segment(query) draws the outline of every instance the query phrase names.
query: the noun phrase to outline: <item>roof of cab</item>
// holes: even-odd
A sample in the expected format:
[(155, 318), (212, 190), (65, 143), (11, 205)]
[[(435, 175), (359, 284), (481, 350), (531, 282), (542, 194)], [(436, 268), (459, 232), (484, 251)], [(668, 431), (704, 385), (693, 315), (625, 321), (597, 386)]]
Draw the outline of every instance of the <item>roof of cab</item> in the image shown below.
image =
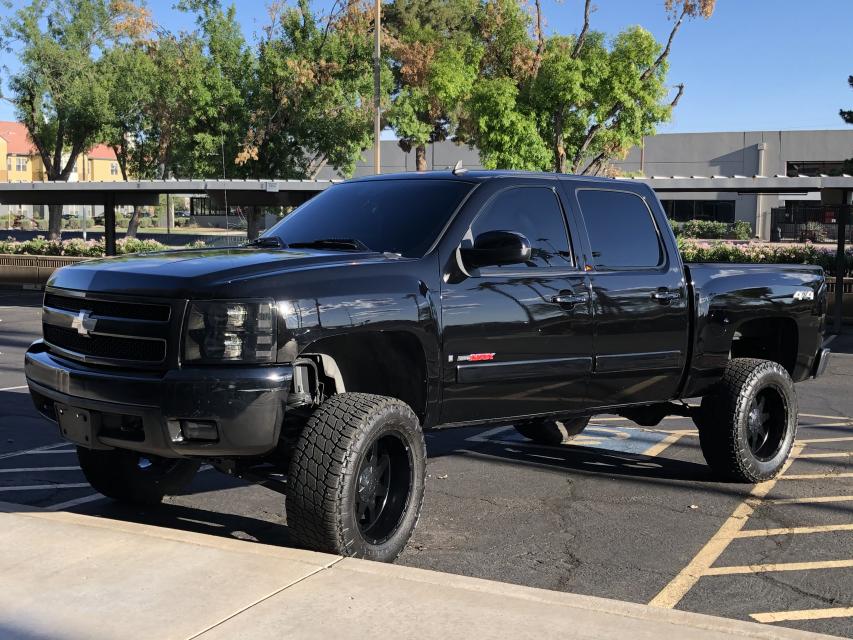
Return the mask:
[(618, 179), (545, 172), (537, 172), (510, 170), (477, 170), (463, 170), (455, 173), (451, 170), (418, 172), (404, 172), (374, 175), (355, 178), (348, 182), (354, 182), (381, 180), (416, 179), (428, 180), (432, 179), (457, 180), (471, 182), (482, 182), (487, 180), (505, 178), (528, 178), (555, 179), (571, 181), (578, 180), (597, 182), (612, 185), (616, 183), (621, 184), (625, 182)]

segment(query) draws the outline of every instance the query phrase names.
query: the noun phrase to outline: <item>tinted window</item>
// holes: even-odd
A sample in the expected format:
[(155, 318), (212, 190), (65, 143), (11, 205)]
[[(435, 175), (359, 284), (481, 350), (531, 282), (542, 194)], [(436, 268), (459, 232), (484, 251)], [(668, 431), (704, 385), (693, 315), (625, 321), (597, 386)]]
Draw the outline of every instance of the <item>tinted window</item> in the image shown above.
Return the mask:
[[(484, 232), (501, 230), (522, 233), (530, 242), (532, 250), (531, 260), (525, 264), (529, 267), (562, 267), (573, 265), (563, 213), (556, 195), (551, 189), (544, 187), (518, 187), (502, 192), (495, 197), (477, 217), (471, 228), (473, 239)], [(505, 265), (505, 269), (517, 268), (522, 265)]]
[(407, 257), (422, 257), (436, 239), (465, 195), (473, 188), (473, 184), (461, 181), (424, 179), (404, 179), (344, 183), (325, 190), (301, 206), (268, 231), (264, 236), (276, 236), (286, 245), (333, 238), (358, 240), (374, 251), (399, 253)]
[(578, 190), (577, 195), (588, 233), (593, 255), (594, 265), (598, 268), (612, 269), (646, 267), (654, 267), (661, 264), (663, 255), (658, 233), (650, 212), (643, 199), (631, 193), (602, 190)]

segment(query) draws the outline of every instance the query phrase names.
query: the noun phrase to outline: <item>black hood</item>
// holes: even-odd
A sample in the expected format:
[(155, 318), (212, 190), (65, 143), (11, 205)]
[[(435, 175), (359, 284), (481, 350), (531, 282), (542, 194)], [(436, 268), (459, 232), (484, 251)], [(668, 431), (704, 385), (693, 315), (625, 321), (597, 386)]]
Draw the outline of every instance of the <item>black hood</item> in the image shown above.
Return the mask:
[(218, 249), (182, 250), (130, 255), (86, 261), (60, 269), (52, 275), (48, 283), (51, 287), (109, 293), (124, 293), (154, 297), (202, 298), (239, 292), (241, 285), (262, 278), (323, 268), (344, 267), (348, 265), (389, 261), (397, 258), (374, 252), (336, 252), (302, 249), (223, 248)]

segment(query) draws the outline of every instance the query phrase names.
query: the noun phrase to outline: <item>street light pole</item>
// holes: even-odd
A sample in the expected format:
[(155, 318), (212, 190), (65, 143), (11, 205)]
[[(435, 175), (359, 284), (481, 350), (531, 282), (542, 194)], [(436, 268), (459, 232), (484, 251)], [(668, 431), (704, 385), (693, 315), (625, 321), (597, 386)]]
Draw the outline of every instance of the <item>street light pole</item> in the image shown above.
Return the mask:
[(381, 127), (380, 98), (381, 84), (380, 80), (381, 62), (381, 0), (375, 0), (374, 57), (374, 67), (373, 71), (374, 75), (374, 174), (381, 174), (381, 152), (380, 141)]

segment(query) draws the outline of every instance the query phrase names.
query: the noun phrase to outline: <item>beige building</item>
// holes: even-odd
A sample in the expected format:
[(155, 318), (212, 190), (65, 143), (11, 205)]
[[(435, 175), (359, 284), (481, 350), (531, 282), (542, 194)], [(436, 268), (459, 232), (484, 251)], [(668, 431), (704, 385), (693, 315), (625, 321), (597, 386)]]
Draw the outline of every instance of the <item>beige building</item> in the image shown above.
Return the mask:
[[(26, 127), (18, 122), (0, 121), (0, 182), (24, 182), (43, 181), (47, 179), (41, 157), (29, 137)], [(69, 180), (85, 182), (111, 182), (123, 180), (115, 153), (108, 145), (99, 144), (79, 156)], [(12, 227), (22, 219), (43, 219), (45, 215), (40, 206), (18, 205), (0, 205), (0, 227)], [(65, 214), (82, 215), (83, 207), (76, 206), (65, 207)]]

